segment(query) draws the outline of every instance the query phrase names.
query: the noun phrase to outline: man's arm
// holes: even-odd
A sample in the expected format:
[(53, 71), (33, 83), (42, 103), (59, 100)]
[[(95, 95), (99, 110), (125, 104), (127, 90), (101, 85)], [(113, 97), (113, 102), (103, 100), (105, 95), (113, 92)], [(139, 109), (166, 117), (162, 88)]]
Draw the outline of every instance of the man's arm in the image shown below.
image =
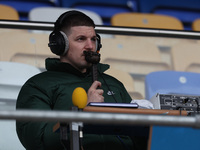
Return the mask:
[[(27, 150), (43, 150), (47, 149), (49, 150), (58, 149), (63, 149), (62, 144), (61, 146), (60, 140), (59, 133), (54, 133), (53, 131), (53, 127), (56, 123), (50, 122), (52, 123), (46, 122), (33, 122), (29, 121), (23, 122), (18, 122), (17, 120), (16, 125), (17, 133), (19, 138), (21, 142)], [(22, 87), (22, 88), (19, 94), (17, 101), (16, 109), (22, 109), (43, 110), (52, 110), (52, 102), (50, 98), (51, 96), (49, 95), (42, 89), (33, 84), (27, 84)]]

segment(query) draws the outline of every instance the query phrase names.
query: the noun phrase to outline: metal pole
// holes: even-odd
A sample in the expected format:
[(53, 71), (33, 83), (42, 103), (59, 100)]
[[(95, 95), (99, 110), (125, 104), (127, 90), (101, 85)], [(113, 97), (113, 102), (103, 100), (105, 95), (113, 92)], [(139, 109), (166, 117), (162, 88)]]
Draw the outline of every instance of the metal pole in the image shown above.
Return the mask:
[[(174, 37), (183, 38), (199, 39), (200, 37), (200, 33), (198, 32), (186, 31), (178, 30), (174, 30), (156, 29), (148, 29), (142, 28), (124, 27), (106, 26), (101, 25), (97, 25), (95, 28), (95, 29), (98, 33), (113, 34), (131, 35), (150, 36), (155, 36), (171, 37), (176, 38)], [(53, 22), (45, 22), (27, 21), (22, 21), (4, 20), (0, 20), (0, 28), (27, 29), (46, 30), (53, 30), (54, 24)]]
[(80, 122), (94, 124), (110, 124), (110, 125), (114, 124), (139, 125), (156, 125), (177, 126), (184, 126), (191, 127), (200, 128), (200, 115), (192, 116), (179, 116), (157, 115), (149, 115), (135, 114), (131, 114), (103, 113), (83, 112), (61, 111), (43, 111), (37, 110), (39, 111), (33, 110), (18, 110), (14, 111), (0, 111), (0, 119), (9, 119), (21, 121), (47, 121), (68, 122)]

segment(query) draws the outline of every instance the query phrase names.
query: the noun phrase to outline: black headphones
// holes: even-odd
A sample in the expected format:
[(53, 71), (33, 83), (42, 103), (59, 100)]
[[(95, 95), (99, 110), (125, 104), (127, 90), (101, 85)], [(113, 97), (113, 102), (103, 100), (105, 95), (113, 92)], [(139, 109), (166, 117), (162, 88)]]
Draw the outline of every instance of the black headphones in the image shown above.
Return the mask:
[[(49, 36), (49, 42), (48, 46), (50, 47), (51, 52), (57, 55), (65, 55), (67, 52), (69, 48), (69, 43), (67, 35), (62, 31), (61, 30), (62, 26), (63, 28), (64, 20), (67, 18), (73, 16), (71, 15), (81, 14), (86, 15), (81, 12), (75, 10), (69, 11), (68, 11), (62, 14), (57, 20), (54, 25), (54, 29), (52, 33)], [(102, 47), (101, 40), (101, 38), (99, 34), (96, 34), (97, 38), (96, 49), (97, 52), (99, 52), (101, 47)]]

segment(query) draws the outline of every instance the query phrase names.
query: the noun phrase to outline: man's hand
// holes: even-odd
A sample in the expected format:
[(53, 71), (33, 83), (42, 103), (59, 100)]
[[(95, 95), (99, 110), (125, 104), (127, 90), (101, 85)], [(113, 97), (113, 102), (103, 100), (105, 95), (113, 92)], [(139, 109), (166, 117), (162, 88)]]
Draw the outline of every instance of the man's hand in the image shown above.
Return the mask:
[(103, 92), (105, 92), (101, 89), (96, 89), (99, 87), (101, 87), (101, 82), (97, 81), (94, 81), (90, 88), (89, 89), (87, 93), (88, 97), (88, 99), (87, 104), (91, 102), (104, 102)]

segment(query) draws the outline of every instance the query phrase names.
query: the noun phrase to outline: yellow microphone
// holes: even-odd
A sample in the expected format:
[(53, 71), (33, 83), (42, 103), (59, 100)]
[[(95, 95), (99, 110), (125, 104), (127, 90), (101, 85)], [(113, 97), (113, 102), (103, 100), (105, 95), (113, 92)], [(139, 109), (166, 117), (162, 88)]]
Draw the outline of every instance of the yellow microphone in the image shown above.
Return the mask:
[(79, 109), (83, 109), (87, 104), (87, 94), (84, 88), (80, 87), (78, 87), (73, 91), (72, 98), (73, 105), (78, 107)]

